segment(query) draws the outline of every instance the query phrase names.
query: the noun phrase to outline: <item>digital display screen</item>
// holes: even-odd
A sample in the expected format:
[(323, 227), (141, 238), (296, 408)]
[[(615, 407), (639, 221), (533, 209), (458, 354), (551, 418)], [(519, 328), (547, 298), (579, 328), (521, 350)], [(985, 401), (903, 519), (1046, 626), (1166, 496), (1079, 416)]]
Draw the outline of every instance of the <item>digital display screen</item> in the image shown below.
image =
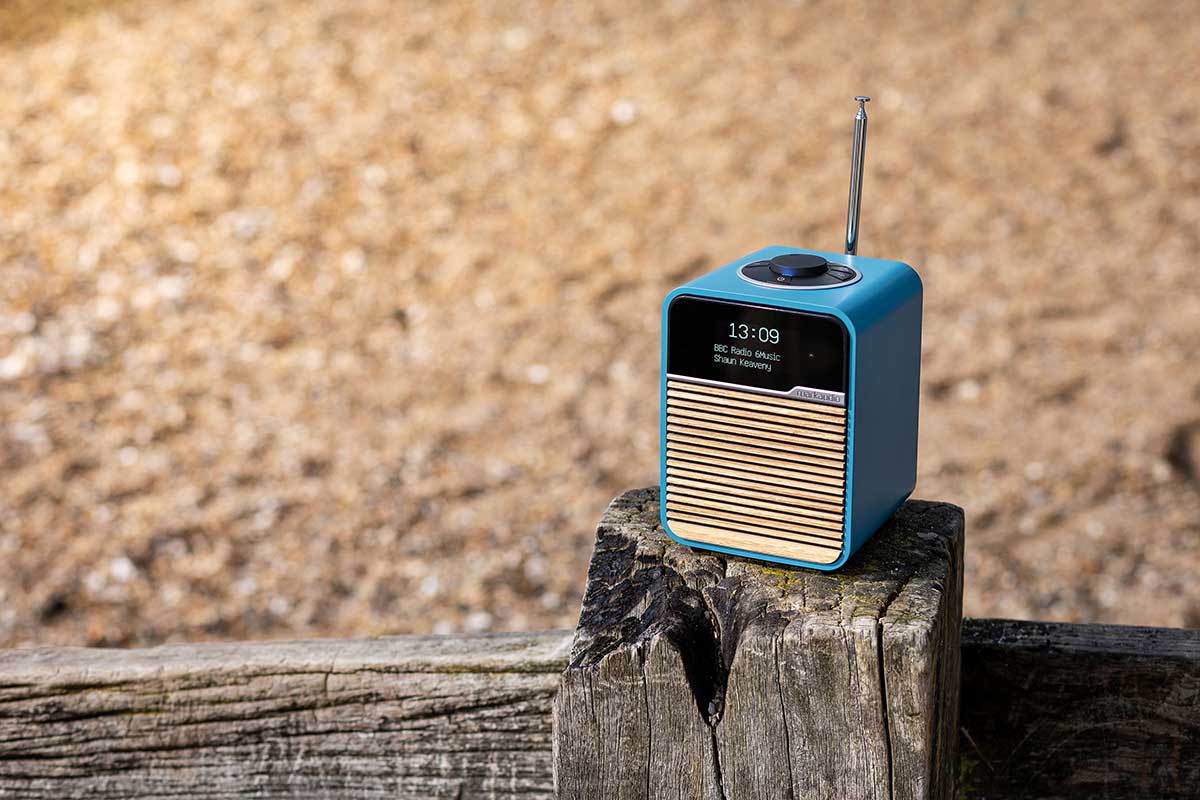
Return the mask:
[(842, 393), (847, 392), (846, 333), (841, 321), (831, 316), (694, 297), (681, 296), (672, 301), (668, 310), (667, 374), (783, 392), (799, 387)]

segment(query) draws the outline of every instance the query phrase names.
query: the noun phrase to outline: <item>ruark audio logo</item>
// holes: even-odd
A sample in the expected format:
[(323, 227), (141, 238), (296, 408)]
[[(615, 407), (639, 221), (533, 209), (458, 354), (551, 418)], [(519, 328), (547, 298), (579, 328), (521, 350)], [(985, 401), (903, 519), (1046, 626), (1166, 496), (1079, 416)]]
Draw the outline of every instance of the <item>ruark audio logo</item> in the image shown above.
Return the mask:
[(807, 400), (838, 405), (845, 405), (845, 395), (841, 393), (824, 391), (802, 387), (794, 387), (787, 395), (797, 399)]

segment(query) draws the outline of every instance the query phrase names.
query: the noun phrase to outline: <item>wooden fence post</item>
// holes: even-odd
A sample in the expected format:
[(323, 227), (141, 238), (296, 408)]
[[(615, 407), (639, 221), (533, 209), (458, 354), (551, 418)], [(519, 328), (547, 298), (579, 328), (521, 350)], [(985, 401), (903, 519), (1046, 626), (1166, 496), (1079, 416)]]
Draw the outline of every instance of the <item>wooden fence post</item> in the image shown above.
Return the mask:
[(910, 501), (845, 568), (835, 573), (786, 568), (693, 550), (671, 541), (660, 529), (657, 489), (627, 492), (612, 503), (598, 529), (581, 615), (554, 708), (555, 783), (560, 798), (637, 800), (655, 798), (896, 798), (951, 798), (956, 768), (963, 531), (962, 511), (951, 505)]

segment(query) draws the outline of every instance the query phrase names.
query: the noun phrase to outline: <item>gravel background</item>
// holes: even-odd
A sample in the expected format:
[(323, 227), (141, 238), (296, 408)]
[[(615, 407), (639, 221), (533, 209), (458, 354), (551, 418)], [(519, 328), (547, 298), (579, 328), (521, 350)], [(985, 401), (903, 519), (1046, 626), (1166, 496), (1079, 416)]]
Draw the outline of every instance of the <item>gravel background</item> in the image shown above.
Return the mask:
[(182, 639), (321, 636), (573, 626), (595, 521), (614, 493), (657, 481), (658, 302), (670, 287), (767, 243), (838, 249), (845, 205), (853, 93), (874, 94), (861, 252), (916, 264), (927, 286), (919, 497), (950, 500), (968, 509), (967, 614), (1200, 626), (1200, 291), (1200, 82), (1200, 12), (1183, 3), (1078, 4), (700, 4), (569, 6), (385, 2), (20, 2), (0, 6), (0, 644), (139, 644)]

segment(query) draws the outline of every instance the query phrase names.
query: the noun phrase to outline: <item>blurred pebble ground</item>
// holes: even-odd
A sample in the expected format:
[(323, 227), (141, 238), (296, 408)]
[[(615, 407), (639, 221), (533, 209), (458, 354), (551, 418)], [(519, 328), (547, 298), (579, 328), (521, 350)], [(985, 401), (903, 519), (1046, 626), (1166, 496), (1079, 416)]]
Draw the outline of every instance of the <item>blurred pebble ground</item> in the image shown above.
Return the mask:
[(956, 502), (969, 511), (965, 610), (969, 615), (1200, 626), (1200, 117), (1200, 9), (1187, 3), (621, 3), (581, 4), (350, 1), (18, 2), (0, 5), (0, 644), (144, 644), (162, 641), (529, 629), (574, 625), (595, 523), (612, 495), (657, 481), (659, 301), (671, 286), (768, 243), (838, 249), (846, 197), (853, 94), (874, 95), (861, 252), (916, 264), (927, 286), (919, 496)]

